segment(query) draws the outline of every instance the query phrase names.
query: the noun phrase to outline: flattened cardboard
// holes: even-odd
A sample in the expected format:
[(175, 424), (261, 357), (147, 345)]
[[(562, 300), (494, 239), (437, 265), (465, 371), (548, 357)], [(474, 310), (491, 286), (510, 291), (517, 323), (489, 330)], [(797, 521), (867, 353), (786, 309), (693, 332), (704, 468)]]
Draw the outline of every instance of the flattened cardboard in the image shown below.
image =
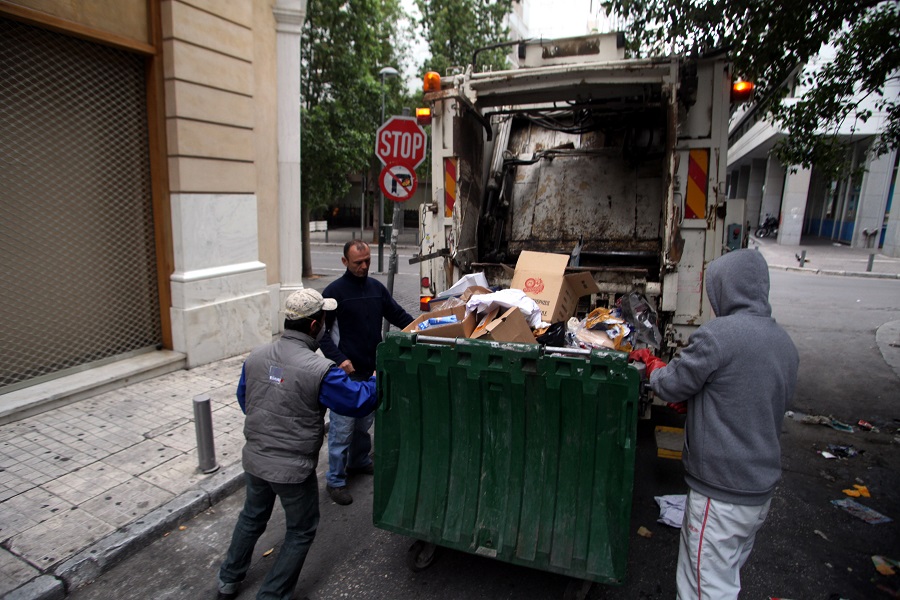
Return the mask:
[(478, 338), (482, 333), (487, 325), (496, 317), (499, 312), (499, 307), (493, 309), (482, 317), (478, 322), (470, 337), (474, 339)]
[(537, 303), (541, 310), (543, 321), (553, 323), (565, 320), (574, 315), (580, 296), (596, 293), (600, 290), (590, 273), (583, 272), (566, 275), (565, 270), (569, 259), (568, 255), (523, 251), (519, 257), (510, 287), (522, 290)]
[(494, 309), (479, 325), (473, 333), (471, 337), (475, 339), (489, 340), (501, 342), (513, 342), (535, 344), (537, 343), (532, 332), (520, 310), (516, 307), (511, 307), (498, 316), (499, 309)]
[[(466, 338), (471, 336), (475, 326), (475, 314), (466, 315), (465, 306), (461, 305), (456, 307), (428, 312), (421, 315), (403, 330), (404, 332), (413, 333), (436, 337), (457, 338)], [(458, 323), (434, 326), (421, 330), (417, 327), (420, 323), (430, 318), (442, 317), (454, 315), (458, 318)]]

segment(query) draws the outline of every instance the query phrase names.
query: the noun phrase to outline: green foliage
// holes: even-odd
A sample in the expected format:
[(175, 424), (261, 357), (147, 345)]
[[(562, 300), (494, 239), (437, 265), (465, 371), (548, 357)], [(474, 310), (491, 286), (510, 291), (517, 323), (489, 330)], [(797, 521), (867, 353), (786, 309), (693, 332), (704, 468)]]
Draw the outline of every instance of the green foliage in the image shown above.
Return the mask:
[[(629, 24), (630, 51), (639, 55), (667, 53), (696, 54), (720, 48), (728, 49), (736, 74), (757, 84), (755, 101), (772, 122), (780, 122), (791, 134), (775, 148), (781, 162), (808, 167), (815, 163), (817, 168), (833, 176), (846, 167), (846, 153), (836, 133), (839, 127), (866, 121), (873, 114), (858, 102), (861, 97), (875, 100), (875, 109), (888, 114), (887, 128), (870, 149), (877, 155), (897, 147), (900, 140), (900, 109), (897, 96), (885, 96), (885, 83), (897, 78), (900, 67), (900, 9), (896, 0), (798, 0), (788, 3), (778, 0), (606, 0), (603, 8), (625, 18)], [(783, 86), (800, 66), (808, 65), (826, 43), (836, 48), (836, 60), (822, 68), (802, 70), (801, 83), (812, 86), (802, 101), (782, 103), (787, 91)]]
[[(348, 192), (350, 185), (346, 177), (351, 173), (367, 171), (373, 153), (375, 132), (381, 121), (382, 83), (378, 73), (384, 65), (399, 66), (398, 55), (404, 51), (397, 32), (402, 15), (398, 0), (309, 0), (301, 47), (302, 83), (302, 157), (301, 190), (303, 201), (309, 209), (329, 205)], [(386, 115), (398, 111), (402, 85), (400, 78), (385, 78)]]
[[(444, 76), (457, 67), (463, 70), (471, 63), (475, 50), (491, 45), (508, 41), (508, 31), (503, 22), (505, 17), (511, 10), (512, 0), (415, 0), (421, 15), (419, 23), (427, 38), (431, 56), (423, 66), (423, 71), (435, 71)], [(506, 68), (506, 56), (508, 48), (482, 52), (478, 56), (477, 72), (486, 68), (494, 70)]]

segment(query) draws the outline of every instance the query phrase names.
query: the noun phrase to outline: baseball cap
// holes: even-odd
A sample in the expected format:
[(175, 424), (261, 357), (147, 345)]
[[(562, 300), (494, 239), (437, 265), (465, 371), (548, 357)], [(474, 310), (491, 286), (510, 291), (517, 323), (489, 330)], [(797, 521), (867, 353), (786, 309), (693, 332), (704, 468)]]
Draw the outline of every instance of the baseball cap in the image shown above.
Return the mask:
[(286, 319), (291, 320), (296, 320), (312, 316), (323, 310), (328, 311), (337, 309), (337, 300), (329, 298), (325, 300), (318, 291), (306, 288), (294, 292), (288, 296), (285, 302), (284, 314)]

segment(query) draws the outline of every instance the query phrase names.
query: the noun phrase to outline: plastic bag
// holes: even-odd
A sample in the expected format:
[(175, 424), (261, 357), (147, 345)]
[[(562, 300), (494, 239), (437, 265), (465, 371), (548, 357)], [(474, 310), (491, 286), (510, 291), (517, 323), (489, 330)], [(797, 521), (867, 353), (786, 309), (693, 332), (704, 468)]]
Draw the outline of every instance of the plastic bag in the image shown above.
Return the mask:
[(552, 324), (542, 333), (536, 337), (536, 341), (541, 345), (555, 347), (567, 347), (566, 334), (566, 326), (565, 322), (558, 322), (553, 324)]
[(467, 303), (459, 297), (451, 297), (446, 299), (440, 300), (432, 300), (430, 304), (430, 310), (436, 310), (436, 308), (431, 308), (434, 305), (439, 305), (439, 309), (443, 310), (444, 309), (454, 308), (458, 306), (463, 306)]
[(623, 318), (630, 325), (634, 332), (634, 344), (644, 343), (658, 349), (662, 342), (662, 337), (658, 328), (658, 320), (657, 315), (644, 296), (632, 291), (621, 299), (620, 306)]
[(576, 347), (591, 349), (615, 349), (615, 342), (603, 331), (594, 331), (584, 326), (584, 321), (580, 321), (576, 318), (572, 316), (567, 323), (567, 328), (573, 335)]
[(612, 340), (615, 348), (620, 349), (623, 345), (624, 339), (631, 334), (632, 330), (621, 316), (621, 312), (618, 308), (612, 310), (602, 307), (598, 307), (591, 312), (584, 320), (583, 325), (586, 329), (597, 332), (605, 332), (608, 337)]

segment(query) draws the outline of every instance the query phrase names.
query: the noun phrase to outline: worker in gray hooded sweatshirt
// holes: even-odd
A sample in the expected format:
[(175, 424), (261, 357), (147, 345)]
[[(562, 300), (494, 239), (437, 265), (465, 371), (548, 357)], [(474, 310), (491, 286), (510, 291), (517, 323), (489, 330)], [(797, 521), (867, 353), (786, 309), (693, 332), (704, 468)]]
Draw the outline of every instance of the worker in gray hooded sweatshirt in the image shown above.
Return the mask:
[(709, 264), (706, 275), (706, 291), (715, 317), (696, 331), (678, 357), (668, 365), (645, 349), (632, 352), (632, 358), (646, 363), (650, 386), (662, 400), (687, 409), (683, 461), (689, 490), (682, 529), (677, 570), (678, 599), (736, 599), (740, 590), (740, 569), (749, 557), (757, 531), (765, 521), (781, 470), (780, 434), (784, 415), (795, 391), (799, 361), (798, 352), (789, 336), (770, 315), (768, 267), (760, 252), (744, 248), (724, 255)]

